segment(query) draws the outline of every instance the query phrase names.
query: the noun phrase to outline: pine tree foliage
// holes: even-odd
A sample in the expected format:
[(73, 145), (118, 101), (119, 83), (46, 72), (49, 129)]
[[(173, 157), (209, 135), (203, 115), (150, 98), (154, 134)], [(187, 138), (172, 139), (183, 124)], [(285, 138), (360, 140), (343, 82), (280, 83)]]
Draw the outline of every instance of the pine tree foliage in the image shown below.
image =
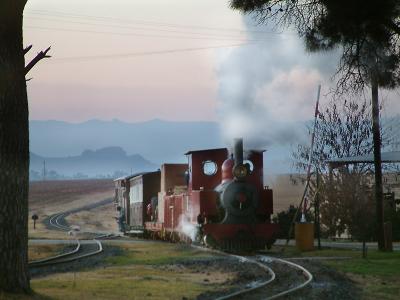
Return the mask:
[(312, 52), (325, 51), (340, 48), (342, 53), (337, 72), (338, 78), (338, 92), (360, 91), (372, 81), (372, 75), (377, 76), (378, 86), (386, 88), (394, 88), (400, 84), (400, 2), (395, 0), (302, 0), (231, 0), (231, 7), (254, 15), (260, 23), (270, 22), (282, 27), (295, 27), (299, 34), (304, 39), (307, 50)]

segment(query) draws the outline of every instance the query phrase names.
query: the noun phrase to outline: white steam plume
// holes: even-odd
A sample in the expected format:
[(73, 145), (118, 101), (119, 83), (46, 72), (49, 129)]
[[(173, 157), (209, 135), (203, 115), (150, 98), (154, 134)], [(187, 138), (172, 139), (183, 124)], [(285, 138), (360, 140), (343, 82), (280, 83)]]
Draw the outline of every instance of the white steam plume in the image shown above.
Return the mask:
[(297, 142), (303, 138), (302, 133), (305, 126), (298, 126), (305, 120), (312, 119), (318, 83), (334, 74), (338, 57), (336, 53), (320, 54), (306, 54), (302, 41), (292, 32), (285, 32), (281, 34), (272, 34), (273, 30), (265, 26), (257, 27), (256, 31), (263, 31), (264, 33), (255, 32), (256, 21), (250, 16), (243, 17), (249, 40), (266, 40), (229, 50), (219, 50), (218, 55), (218, 61), (217, 74), (219, 82), (219, 106), (218, 111), (221, 122), (222, 133), (227, 143), (236, 137), (243, 137), (247, 146), (255, 149), (269, 146), (274, 143), (283, 145)]
[(198, 229), (197, 226), (189, 222), (189, 221), (185, 215), (181, 215), (179, 219), (179, 221), (178, 230), (182, 233), (188, 237), (194, 242), (198, 233)]

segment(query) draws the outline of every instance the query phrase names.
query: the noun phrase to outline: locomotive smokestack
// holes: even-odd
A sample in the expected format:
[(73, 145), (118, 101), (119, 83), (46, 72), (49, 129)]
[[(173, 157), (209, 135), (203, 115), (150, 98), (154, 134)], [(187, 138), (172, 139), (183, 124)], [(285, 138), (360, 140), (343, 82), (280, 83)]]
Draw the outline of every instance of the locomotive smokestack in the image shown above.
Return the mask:
[(234, 147), (233, 152), (234, 156), (235, 166), (244, 164), (243, 163), (243, 139), (241, 138), (238, 138), (234, 139)]

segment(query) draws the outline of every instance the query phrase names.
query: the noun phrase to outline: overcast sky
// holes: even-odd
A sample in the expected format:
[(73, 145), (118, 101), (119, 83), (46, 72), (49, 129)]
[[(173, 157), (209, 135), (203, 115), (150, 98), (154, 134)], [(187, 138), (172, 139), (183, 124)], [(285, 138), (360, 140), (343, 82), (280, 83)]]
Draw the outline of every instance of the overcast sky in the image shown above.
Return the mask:
[[(249, 114), (255, 113), (257, 122), (265, 117), (271, 121), (293, 121), (310, 119), (313, 114), (317, 85), (321, 82), (326, 93), (336, 61), (334, 54), (314, 56), (305, 53), (301, 41), (291, 32), (280, 33), (265, 27), (256, 28), (253, 21), (230, 9), (226, 0), (63, 0), (29, 0), (25, 10), (24, 27), (24, 44), (34, 44), (31, 56), (50, 45), (52, 58), (42, 62), (30, 72), (28, 86), (30, 109), (30, 119), (39, 120), (52, 119), (79, 122), (94, 118), (108, 120), (116, 118), (129, 122), (137, 122), (157, 118), (169, 120), (206, 120), (215, 121), (223, 117), (229, 126), (229, 116), (235, 116), (238, 105), (244, 106)], [(393, 92), (387, 102), (392, 111), (399, 111), (399, 105), (394, 103), (399, 94)]]

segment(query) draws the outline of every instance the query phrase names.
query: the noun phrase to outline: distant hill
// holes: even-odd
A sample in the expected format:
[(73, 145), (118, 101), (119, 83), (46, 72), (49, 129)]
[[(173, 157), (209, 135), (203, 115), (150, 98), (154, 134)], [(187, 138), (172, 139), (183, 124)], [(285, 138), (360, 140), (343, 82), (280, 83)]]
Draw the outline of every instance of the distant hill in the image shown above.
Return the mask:
[(48, 179), (75, 178), (95, 177), (99, 178), (104, 177), (109, 177), (113, 178), (141, 171), (152, 171), (158, 169), (159, 165), (153, 163), (147, 160), (138, 154), (132, 155), (128, 155), (121, 147), (106, 147), (94, 151), (90, 150), (83, 151), (81, 155), (64, 157), (43, 157), (31, 152), (30, 159), (31, 180), (43, 178), (44, 161), (46, 168), (46, 176)]
[[(175, 122), (156, 119), (150, 121), (135, 123), (129, 123), (116, 120), (109, 121), (91, 120), (81, 123), (71, 123), (60, 121), (30, 121), (30, 147), (32, 152), (44, 157), (71, 157), (76, 161), (80, 155), (85, 157), (86, 149), (100, 149), (114, 145), (122, 148), (125, 154), (120, 153), (120, 157), (125, 157), (123, 155), (136, 153), (158, 166), (165, 162), (187, 162), (184, 153), (190, 150), (225, 147), (227, 146), (221, 136), (219, 122)], [(287, 144), (277, 143), (270, 146), (264, 154), (264, 164), (267, 174), (291, 173), (291, 164), (290, 153), (293, 149), (288, 140)], [(131, 162), (124, 165), (118, 163), (118, 168), (109, 171), (119, 170), (129, 171)], [(85, 172), (80, 170), (68, 166), (68, 162), (62, 165), (70, 174), (74, 172)], [(42, 166), (32, 164), (35, 170), (42, 170)], [(128, 158), (118, 160), (127, 163)], [(93, 167), (94, 171), (90, 173), (92, 174), (98, 170)], [(44, 159), (38, 158), (38, 162)], [(33, 161), (37, 160), (33, 156)]]
[(108, 121), (96, 120), (91, 120), (81, 123), (71, 123), (59, 121), (30, 121), (30, 146), (32, 152), (49, 157), (60, 157), (80, 154), (86, 149), (98, 149), (115, 145), (121, 147), (128, 153), (137, 153), (158, 164), (167, 161), (185, 161), (184, 153), (191, 149), (203, 149), (223, 146), (218, 123), (214, 122), (173, 122), (156, 119), (150, 121), (138, 123), (128, 123), (117, 120)]

